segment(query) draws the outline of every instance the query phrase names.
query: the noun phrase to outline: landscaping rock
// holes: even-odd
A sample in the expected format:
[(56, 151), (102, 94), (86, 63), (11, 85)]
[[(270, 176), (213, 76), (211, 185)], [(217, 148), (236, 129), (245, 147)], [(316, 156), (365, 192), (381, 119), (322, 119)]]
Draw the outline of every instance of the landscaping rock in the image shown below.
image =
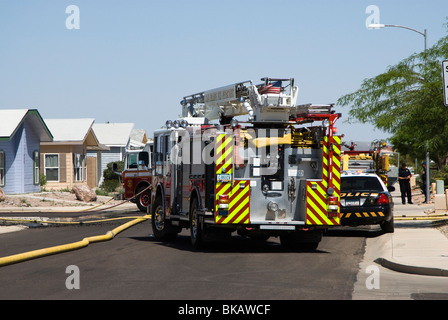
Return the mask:
[(96, 192), (87, 186), (88, 185), (83, 184), (79, 184), (81, 185), (77, 185), (73, 186), (72, 190), (75, 194), (76, 195), (76, 199), (85, 202), (92, 202), (96, 201), (97, 197)]

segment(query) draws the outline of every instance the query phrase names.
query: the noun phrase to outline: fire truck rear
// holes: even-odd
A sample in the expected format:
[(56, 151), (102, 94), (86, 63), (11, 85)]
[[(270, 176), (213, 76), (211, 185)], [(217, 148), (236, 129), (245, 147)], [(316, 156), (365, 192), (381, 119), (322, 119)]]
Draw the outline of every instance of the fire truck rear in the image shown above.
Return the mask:
[[(349, 171), (368, 172), (377, 174), (388, 188), (392, 187), (398, 179), (398, 168), (399, 154), (392, 152), (385, 152), (382, 150), (386, 147), (386, 143), (376, 140), (371, 143), (369, 150), (358, 150), (355, 143), (353, 141), (350, 146), (343, 143), (343, 146), (350, 150), (342, 150), (342, 171)], [(396, 163), (391, 166), (391, 158), (393, 157)]]
[[(294, 84), (294, 79), (262, 78), (263, 83), (256, 85), (250, 80), (184, 97), (182, 102), (183, 112), (181, 119), (167, 122), (165, 127), (154, 133), (152, 201), (152, 226), (155, 237), (161, 240), (173, 239), (183, 228), (189, 228), (193, 247), (199, 247), (209, 239), (228, 237), (235, 231), (241, 235), (258, 239), (267, 239), (272, 236), (279, 236), (283, 246), (315, 249), (321, 241), (323, 230), (340, 224), (340, 184), (341, 138), (335, 135), (335, 122), (341, 116), (332, 110), (333, 105), (296, 105), (298, 89)], [(248, 114), (248, 120), (237, 119)], [(220, 119), (218, 124), (209, 122)]]

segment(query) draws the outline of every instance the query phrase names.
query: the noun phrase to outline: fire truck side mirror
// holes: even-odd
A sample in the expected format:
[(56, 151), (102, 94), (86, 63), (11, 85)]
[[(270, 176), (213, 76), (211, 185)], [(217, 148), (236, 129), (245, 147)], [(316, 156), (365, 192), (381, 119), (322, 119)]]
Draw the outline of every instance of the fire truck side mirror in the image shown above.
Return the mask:
[(112, 169), (115, 173), (116, 172), (118, 171), (118, 167), (117, 163), (113, 163), (112, 165)]
[(139, 164), (143, 164), (144, 166), (148, 167), (149, 163), (149, 153), (146, 151), (142, 151), (144, 152), (140, 152), (138, 156)]

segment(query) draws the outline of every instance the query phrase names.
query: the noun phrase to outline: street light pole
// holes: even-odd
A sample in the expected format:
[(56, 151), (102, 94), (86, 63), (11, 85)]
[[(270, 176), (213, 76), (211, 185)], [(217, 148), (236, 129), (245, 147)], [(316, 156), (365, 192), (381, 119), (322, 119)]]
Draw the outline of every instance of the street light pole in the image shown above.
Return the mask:
[[(425, 58), (426, 60), (427, 42), (427, 29), (424, 30), (424, 32), (419, 31), (415, 29), (408, 27), (399, 25), (383, 24), (371, 24), (367, 27), (370, 29), (381, 29), (387, 27), (403, 28), (417, 33), (423, 36), (424, 38), (424, 46)], [(430, 169), (429, 148), (429, 144), (430, 143), (426, 142), (426, 191), (425, 189), (427, 202), (431, 201), (430, 200)]]

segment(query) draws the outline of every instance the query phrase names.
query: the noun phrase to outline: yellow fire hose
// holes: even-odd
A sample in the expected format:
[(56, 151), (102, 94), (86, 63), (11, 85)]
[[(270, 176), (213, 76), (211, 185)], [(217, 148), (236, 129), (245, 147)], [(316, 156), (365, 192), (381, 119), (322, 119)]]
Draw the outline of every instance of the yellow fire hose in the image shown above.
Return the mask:
[(145, 216), (139, 217), (120, 226), (108, 232), (104, 235), (88, 237), (80, 241), (68, 244), (51, 247), (32, 251), (0, 258), (0, 267), (42, 257), (65, 252), (76, 250), (87, 246), (92, 243), (107, 241), (113, 239), (116, 235), (125, 230), (133, 226), (151, 218), (151, 215), (147, 215)]
[(96, 206), (89, 208), (80, 210), (79, 212), (85, 212), (87, 211), (92, 212), (96, 212), (101, 211), (106, 209), (110, 209), (121, 205), (127, 202), (129, 202), (133, 199), (138, 197), (138, 196), (144, 192), (149, 189), (152, 189), (152, 185), (147, 187), (139, 192), (140, 193), (135, 194), (132, 198), (125, 200), (122, 202), (118, 204), (111, 206), (110, 207), (97, 210), (92, 210), (95, 209), (106, 204), (112, 200), (113, 198), (110, 199)]
[[(80, 241), (68, 244), (51, 247), (5, 257), (0, 257), (0, 267), (17, 263), (37, 258), (79, 249), (87, 246), (92, 243), (107, 241), (112, 239), (121, 232), (133, 226), (149, 219), (151, 219), (151, 215), (144, 215), (146, 216), (132, 217), (123, 217), (106, 219), (91, 221), (69, 222), (45, 221), (38, 221), (30, 219), (29, 220), (25, 219), (0, 218), (0, 220), (22, 222), (36, 222), (48, 224), (78, 224), (99, 223), (124, 219), (134, 219), (108, 232), (104, 235), (88, 237)], [(136, 197), (151, 187), (148, 187), (143, 190), (132, 198)], [(115, 207), (131, 200), (129, 199), (119, 204), (111, 207)], [(99, 205), (100, 206), (110, 201), (110, 200)]]

